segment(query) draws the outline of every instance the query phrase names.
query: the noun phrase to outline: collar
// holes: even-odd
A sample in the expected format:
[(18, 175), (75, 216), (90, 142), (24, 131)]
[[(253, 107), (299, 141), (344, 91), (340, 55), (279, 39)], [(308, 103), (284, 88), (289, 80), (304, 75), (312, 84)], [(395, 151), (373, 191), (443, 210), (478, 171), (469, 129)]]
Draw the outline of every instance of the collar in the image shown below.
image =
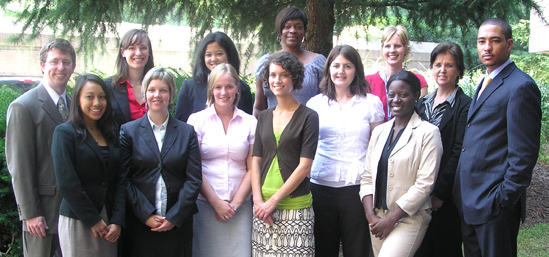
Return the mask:
[(150, 119), (149, 114), (147, 111), (147, 118), (153, 130), (157, 127), (160, 129), (165, 129), (167, 126), (169, 119), (170, 115), (168, 115), (166, 119), (160, 127), (156, 126), (157, 125)]
[(487, 72), (486, 78), (494, 79), (505, 67), (511, 63), (512, 63), (512, 61), (509, 57), (506, 62), (501, 65), (490, 73), (489, 74), (487, 70)]
[[(208, 117), (218, 117), (217, 113), (213, 104), (212, 105), (206, 108), (205, 110)], [(240, 110), (235, 106), (233, 112), (233, 116), (231, 120), (238, 116), (241, 117), (242, 117), (242, 114)]]
[[(345, 105), (351, 103), (351, 106), (357, 103), (360, 103), (364, 97), (360, 96), (355, 94)], [(334, 104), (338, 104), (336, 100), (331, 100), (325, 95), (322, 96), (328, 100), (328, 104), (331, 108)]]
[[(426, 105), (428, 104), (432, 105), (434, 104), (434, 100), (438, 91), (438, 89), (437, 87), (434, 91), (425, 96), (424, 104)], [(452, 93), (446, 98), (444, 102), (439, 103), (439, 105), (445, 102), (447, 102), (453, 107), (455, 102), (455, 98), (459, 87), (457, 85), (456, 87)]]
[[(61, 97), (65, 99), (65, 104), (67, 104), (66, 94), (66, 90), (60, 95), (52, 88), (47, 84), (47, 83), (43, 82), (42, 83), (44, 86), (50, 97), (56, 105)], [(68, 105), (67, 108), (69, 108)]]

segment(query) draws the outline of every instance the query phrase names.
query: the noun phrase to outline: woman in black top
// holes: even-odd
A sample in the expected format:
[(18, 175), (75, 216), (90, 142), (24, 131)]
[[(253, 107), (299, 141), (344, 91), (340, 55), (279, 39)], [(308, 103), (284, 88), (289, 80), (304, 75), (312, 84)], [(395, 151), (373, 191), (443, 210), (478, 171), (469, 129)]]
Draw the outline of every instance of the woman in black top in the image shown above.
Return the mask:
[(472, 99), (464, 93), (458, 85), (459, 79), (463, 77), (465, 67), (461, 48), (457, 44), (449, 42), (442, 42), (431, 52), (430, 65), (438, 88), (428, 95), (420, 99), (416, 106), (421, 117), (439, 128), (443, 146), (443, 153), (437, 179), (431, 198), (433, 211), (432, 218), (423, 241), (415, 256), (419, 257), (428, 256), (462, 256), (462, 245), (460, 217), (452, 199), (452, 191), (458, 162), (461, 152), (466, 125), (468, 112)]
[[(239, 73), (240, 65), (240, 60), (235, 46), (232, 40), (223, 32), (215, 32), (209, 34), (203, 39), (198, 48), (193, 67), (193, 77), (184, 81), (179, 91), (176, 108), (175, 117), (180, 120), (186, 122), (191, 114), (203, 110), (207, 107), (206, 103), (207, 99), (207, 82), (211, 71), (217, 65), (221, 63), (230, 63)], [(237, 107), (247, 113), (252, 115), (253, 105), (250, 88), (244, 81), (240, 80), (240, 100)]]
[(64, 256), (117, 256), (117, 241), (125, 221), (125, 190), (123, 182), (124, 177), (121, 166), (117, 130), (113, 119), (111, 103), (107, 87), (97, 75), (87, 74), (81, 76), (76, 83), (68, 122), (60, 125), (55, 129), (52, 145), (52, 155), (58, 187), (63, 199), (60, 209), (59, 226), (59, 235), (61, 248)]

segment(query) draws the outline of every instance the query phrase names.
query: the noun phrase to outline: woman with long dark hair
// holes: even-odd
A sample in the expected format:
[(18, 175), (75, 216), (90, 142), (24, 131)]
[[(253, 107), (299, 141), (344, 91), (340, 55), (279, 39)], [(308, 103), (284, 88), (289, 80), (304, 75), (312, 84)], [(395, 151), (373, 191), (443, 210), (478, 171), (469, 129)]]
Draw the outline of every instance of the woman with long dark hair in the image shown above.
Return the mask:
[[(203, 39), (198, 47), (193, 67), (193, 77), (184, 81), (180, 89), (177, 101), (175, 117), (178, 119), (186, 122), (191, 114), (203, 110), (207, 108), (207, 95), (208, 79), (211, 72), (216, 66), (222, 63), (229, 63), (239, 74), (240, 64), (240, 59), (236, 48), (232, 40), (224, 32), (214, 32), (209, 34)], [(237, 107), (247, 113), (252, 114), (253, 105), (250, 88), (247, 83), (239, 79), (239, 84), (240, 91), (238, 92), (240, 100)]]
[(313, 197), (313, 206), (315, 213), (315, 248), (316, 256), (338, 257), (341, 242), (344, 256), (368, 256), (370, 250), (369, 237), (368, 225), (358, 193), (360, 188), (360, 175), (364, 170), (363, 165), (367, 152), (371, 131), (383, 121), (384, 115), (381, 102), (377, 96), (369, 93), (369, 85), (364, 78), (364, 70), (359, 53), (352, 47), (348, 45), (341, 45), (333, 48), (328, 56), (320, 86), (322, 93), (308, 100), (307, 106), (318, 113), (320, 126), (318, 147), (311, 171), (311, 190)]
[(59, 235), (61, 248), (64, 256), (73, 256), (77, 257), (88, 256), (117, 256), (117, 241), (125, 221), (125, 197), (124, 176), (121, 167), (118, 138), (118, 129), (114, 122), (111, 102), (108, 89), (104, 82), (98, 76), (90, 74), (84, 74), (77, 80), (74, 90), (68, 122), (58, 126), (55, 130), (52, 145), (52, 155), (58, 187), (63, 199), (60, 209), (59, 224)]

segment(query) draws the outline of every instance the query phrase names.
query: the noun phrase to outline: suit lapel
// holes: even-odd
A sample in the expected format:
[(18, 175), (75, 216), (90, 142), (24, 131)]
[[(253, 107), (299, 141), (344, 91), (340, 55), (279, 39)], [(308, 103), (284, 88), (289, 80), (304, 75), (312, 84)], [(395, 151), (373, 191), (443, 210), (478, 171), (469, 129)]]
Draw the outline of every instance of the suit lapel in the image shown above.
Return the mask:
[[(441, 121), (439, 125), (439, 130), (442, 130), (448, 123), (452, 118), (454, 114), (454, 108), (450, 105), (449, 104), (446, 108)], [(457, 99), (457, 94), (456, 97)]]
[(178, 136), (177, 123), (174, 118), (170, 115), (165, 134), (164, 140), (162, 146), (161, 153), (161, 157), (164, 158), (171, 148), (176, 140)]
[(53, 101), (42, 83), (37, 87), (38, 99), (41, 103), (41, 106), (44, 110), (51, 118), (53, 120), (58, 124), (62, 124), (63, 123), (63, 119), (57, 108), (56, 104)]
[(93, 150), (97, 157), (101, 162), (103, 167), (103, 170), (105, 170), (106, 166), (104, 158), (102, 156), (101, 150), (95, 141), (93, 137), (89, 132), (90, 131), (86, 131), (86, 137), (84, 141), (86, 145)]
[(507, 78), (510, 74), (516, 67), (513, 61), (503, 69), (486, 87), (479, 98), (478, 96), (479, 90), (482, 85), (482, 81), (479, 85), (476, 92), (468, 114), (468, 121), (472, 117), (484, 102), (489, 98), (491, 94), (495, 91), (501, 86), (503, 85), (503, 80)]
[(391, 157), (395, 154), (405, 146), (407, 145), (412, 135), (412, 131), (420, 124), (421, 120), (421, 118), (414, 112), (398, 141), (390, 155)]
[(139, 126), (139, 130), (140, 130), (138, 135), (141, 135), (146, 144), (150, 149), (159, 162), (160, 160), (161, 162), (160, 153), (156, 140), (156, 139), (152, 130), (151, 123), (150, 125), (149, 120), (147, 114), (145, 114), (141, 119), (140, 117)]
[(119, 106), (124, 116), (125, 120), (130, 121), (130, 114), (129, 103), (128, 94), (126, 86), (126, 83), (124, 83), (119, 85), (119, 87), (122, 92), (122, 93), (113, 88), (113, 95)]

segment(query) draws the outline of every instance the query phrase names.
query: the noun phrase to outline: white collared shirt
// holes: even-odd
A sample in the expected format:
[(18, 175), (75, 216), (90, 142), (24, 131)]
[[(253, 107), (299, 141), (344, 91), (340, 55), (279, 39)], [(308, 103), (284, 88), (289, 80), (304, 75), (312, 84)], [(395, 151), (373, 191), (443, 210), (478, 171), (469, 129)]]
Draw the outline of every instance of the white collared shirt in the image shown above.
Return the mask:
[(307, 106), (317, 112), (319, 116), (319, 138), (317, 150), (311, 171), (311, 182), (321, 185), (333, 187), (341, 187), (360, 184), (360, 174), (364, 171), (363, 166), (369, 143), (371, 129), (370, 126), (371, 123), (383, 122), (385, 116), (382, 103), (378, 97), (368, 93), (366, 97), (354, 96), (345, 104), (341, 107), (336, 101), (328, 100), (327, 96), (320, 94), (310, 99)]
[(66, 96), (66, 90), (60, 95), (52, 88), (46, 83), (45, 82), (41, 82), (44, 86), (50, 97), (56, 106), (57, 106), (58, 102), (61, 97), (65, 100), (65, 105), (68, 111), (69, 108)]
[[(254, 116), (245, 113), (235, 107), (232, 118), (228, 126), (227, 133), (225, 133), (222, 122), (216, 112), (214, 107), (210, 106), (204, 110), (190, 115), (187, 123), (194, 126), (200, 146), (202, 162), (202, 173), (204, 177), (221, 200), (228, 201), (232, 200), (242, 181), (248, 170), (247, 163), (247, 158), (250, 147), (254, 143), (255, 137), (255, 132), (257, 121)], [(200, 193), (199, 199), (206, 200)]]
[[(156, 214), (163, 217), (166, 215), (167, 197), (167, 190), (165, 182), (161, 174), (160, 174), (159, 178), (156, 184), (156, 191), (155, 200)], [(150, 118), (147, 112), (147, 117), (149, 120), (158, 146), (159, 152), (161, 152), (168, 122), (169, 118), (169, 114), (164, 123), (160, 127), (156, 126)]]

